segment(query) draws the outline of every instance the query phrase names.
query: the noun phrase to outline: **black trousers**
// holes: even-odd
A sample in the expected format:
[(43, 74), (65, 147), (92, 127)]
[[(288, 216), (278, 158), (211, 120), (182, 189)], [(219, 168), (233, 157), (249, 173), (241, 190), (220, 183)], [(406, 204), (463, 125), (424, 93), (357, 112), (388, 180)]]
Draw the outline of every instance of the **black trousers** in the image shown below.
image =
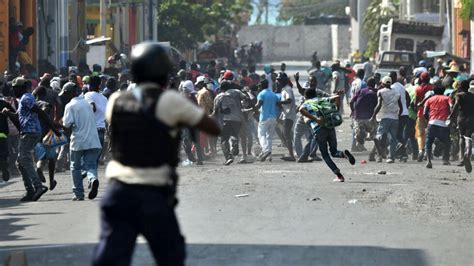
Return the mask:
[(334, 128), (327, 128), (321, 127), (315, 135), (320, 151), (324, 161), (327, 165), (335, 174), (339, 174), (340, 170), (331, 158), (331, 156), (335, 158), (344, 158), (343, 152), (337, 149), (337, 141), (336, 132)]
[(117, 181), (112, 181), (100, 203), (101, 213), (101, 227), (100, 242), (94, 251), (93, 265), (130, 265), (136, 239), (139, 234), (143, 235), (147, 241), (156, 263), (161, 266), (177, 266), (184, 265), (185, 255), (185, 246), (184, 239), (181, 234), (175, 213), (173, 204), (169, 197), (174, 197), (169, 190), (161, 187), (130, 185)]
[[(224, 121), (223, 123), (222, 130), (220, 138), (221, 138), (221, 147), (224, 154), (226, 160), (233, 159), (234, 156), (238, 154), (239, 132), (240, 132), (241, 122), (237, 121)], [(231, 138), (233, 138), (232, 149), (231, 148)]]
[(0, 138), (0, 172), (8, 170), (9, 148), (7, 138)]

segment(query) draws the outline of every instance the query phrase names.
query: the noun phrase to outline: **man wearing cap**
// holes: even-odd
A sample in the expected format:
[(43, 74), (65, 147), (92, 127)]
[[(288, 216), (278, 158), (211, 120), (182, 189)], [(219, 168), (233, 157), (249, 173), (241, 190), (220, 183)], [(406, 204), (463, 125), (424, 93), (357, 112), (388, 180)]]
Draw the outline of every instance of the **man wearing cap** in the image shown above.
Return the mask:
[(382, 86), (384, 87), (377, 92), (378, 102), (371, 119), (373, 121), (377, 119), (379, 123), (374, 141), (378, 152), (378, 162), (382, 162), (381, 154), (383, 154), (385, 147), (383, 147), (382, 142), (383, 137), (386, 133), (390, 135), (390, 155), (386, 163), (394, 163), (397, 143), (397, 134), (399, 121), (399, 117), (403, 110), (400, 94), (396, 91), (391, 89), (392, 80), (389, 76), (385, 76), (382, 80)]
[(97, 195), (99, 184), (97, 173), (97, 159), (100, 153), (102, 147), (100, 142), (95, 115), (92, 107), (81, 94), (80, 86), (71, 82), (64, 85), (61, 95), (72, 99), (65, 107), (63, 122), (63, 127), (71, 129), (70, 152), (71, 165), (70, 166), (73, 184), (73, 191), (74, 195), (72, 201), (80, 201), (84, 200), (84, 195), (83, 180), (81, 171), (85, 169), (89, 184), (90, 190), (88, 196), (89, 199), (94, 199)]
[[(241, 101), (248, 97), (242, 92), (234, 88), (233, 83), (227, 80), (222, 81), (220, 89), (221, 93), (217, 95), (214, 101), (214, 107), (213, 116), (217, 117), (222, 126), (221, 141), (222, 150), (226, 160), (224, 165), (230, 165), (234, 160), (234, 156), (238, 155), (239, 134), (243, 118)], [(232, 142), (232, 150), (231, 147), (231, 140)]]
[(19, 103), (18, 114), (20, 125), (20, 139), (19, 143), (18, 166), (19, 169), (23, 178), (26, 193), (20, 201), (37, 201), (43, 194), (47, 192), (48, 188), (42, 185), (41, 181), (36, 171), (33, 160), (33, 152), (36, 145), (41, 139), (41, 132), (40, 117), (59, 135), (48, 116), (36, 105), (36, 101), (31, 92), (31, 83), (27, 80), (20, 77), (14, 79), (12, 85), (16, 96), (21, 98)]
[[(197, 100), (198, 106), (202, 108), (205, 111), (206, 115), (211, 115), (213, 110), (213, 92), (206, 87), (210, 83), (208, 78), (204, 76), (199, 76), (196, 81), (195, 85), (197, 92)], [(214, 156), (216, 152), (215, 141), (211, 140), (208, 136), (203, 133), (201, 135), (202, 143), (204, 144), (204, 148), (205, 152), (209, 153)]]
[(414, 105), (417, 110), (416, 132), (416, 136), (418, 143), (419, 154), (418, 161), (421, 162), (423, 161), (425, 155), (426, 133), (427, 122), (424, 116), (423, 112), (423, 108), (418, 108), (419, 104), (425, 99), (425, 94), (428, 92), (433, 90), (433, 86), (430, 83), (430, 77), (428, 72), (423, 72), (420, 76), (420, 84), (416, 87), (415, 92), (415, 101)]
[[(183, 146), (184, 150), (187, 155), (188, 159), (193, 162), (197, 162), (197, 166), (198, 165), (202, 165), (204, 158), (204, 154), (201, 146), (199, 140), (199, 130), (192, 128), (185, 128), (182, 130)], [(191, 80), (187, 80), (182, 83), (182, 93), (188, 100), (192, 102), (197, 106), (198, 104), (196, 97), (196, 92), (193, 84)], [(192, 151), (193, 143), (195, 147), (197, 155), (197, 161)]]
[(282, 111), (280, 118), (283, 122), (284, 126), (284, 131), (283, 133), (285, 140), (286, 145), (289, 152), (289, 157), (283, 157), (280, 159), (287, 161), (296, 161), (294, 156), (293, 145), (293, 128), (294, 122), (296, 118), (296, 110), (295, 97), (292, 88), (288, 85), (289, 79), (286, 73), (280, 72), (277, 78), (277, 82), (276, 84), (279, 90), (281, 90), (281, 99), (280, 104)]
[(472, 154), (472, 135), (474, 132), (474, 80), (471, 80), (468, 86), (468, 81), (462, 81), (458, 92), (456, 95), (456, 102), (453, 108), (452, 114), (448, 119), (454, 124), (458, 126), (461, 137), (461, 152), (463, 155), (463, 160), (459, 166), (464, 166), (468, 173), (472, 172), (471, 158)]
[[(0, 173), (1, 171), (3, 181), (8, 181), (10, 177), (9, 166), (9, 146), (8, 142), (9, 132), (9, 127), (8, 118), (19, 130), (20, 126), (19, 123), (18, 118), (15, 114), (15, 109), (6, 101), (5, 101), (3, 97), (0, 97)], [(0, 96), (3, 96), (3, 92), (0, 90)]]

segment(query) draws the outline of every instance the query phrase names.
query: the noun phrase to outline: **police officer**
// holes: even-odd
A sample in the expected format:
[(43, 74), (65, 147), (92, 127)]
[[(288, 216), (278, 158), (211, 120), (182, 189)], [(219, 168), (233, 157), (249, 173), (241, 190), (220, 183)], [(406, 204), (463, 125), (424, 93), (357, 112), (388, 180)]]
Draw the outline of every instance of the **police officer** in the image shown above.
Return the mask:
[(204, 111), (174, 90), (166, 90), (168, 83), (168, 76), (172, 70), (172, 65), (165, 50), (157, 43), (146, 42), (139, 44), (131, 51), (131, 73), (137, 85), (132, 91), (114, 93), (109, 100), (106, 115), (111, 132), (112, 161), (108, 164), (105, 175), (111, 181), (101, 202), (101, 227), (100, 242), (95, 251), (93, 265), (130, 265), (137, 236), (141, 234), (146, 238), (157, 264), (162, 266), (171, 265), (184, 265), (185, 253), (184, 239), (181, 235), (174, 209), (176, 202), (175, 196), (177, 183), (176, 168), (178, 164), (179, 130), (180, 126), (194, 127), (210, 135), (218, 135), (220, 130), (216, 122), (205, 115)]

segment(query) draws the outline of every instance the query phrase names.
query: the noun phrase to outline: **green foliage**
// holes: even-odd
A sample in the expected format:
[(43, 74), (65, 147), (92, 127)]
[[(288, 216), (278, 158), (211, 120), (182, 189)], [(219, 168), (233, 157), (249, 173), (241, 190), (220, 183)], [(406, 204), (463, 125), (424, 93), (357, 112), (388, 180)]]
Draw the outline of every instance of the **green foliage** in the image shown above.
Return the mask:
[(240, 14), (251, 11), (250, 0), (226, 0), (222, 1), (212, 0), (197, 0), (193, 1), (179, 0), (161, 0), (158, 10), (158, 25), (159, 39), (163, 41), (170, 41), (172, 44), (180, 49), (191, 49), (196, 48), (198, 42), (203, 42), (206, 35), (221, 34), (229, 34), (232, 30), (232, 25), (239, 25), (242, 23)]
[(368, 38), (368, 44), (366, 52), (363, 56), (371, 57), (378, 49), (379, 40), (380, 36), (380, 28), (382, 24), (386, 24), (392, 18), (396, 18), (398, 15), (398, 1), (393, 1), (390, 6), (382, 6), (382, 0), (373, 0), (369, 6), (363, 22), (363, 31), (367, 34)]
[(340, 1), (330, 0), (283, 0), (280, 7), (279, 13), (278, 20), (284, 22), (291, 22), (296, 25), (304, 24), (305, 17), (317, 17), (323, 15), (328, 15), (345, 16), (345, 8), (350, 2), (345, 0)]
[(474, 0), (461, 0), (462, 7), (461, 12), (461, 17), (465, 19), (474, 19)]

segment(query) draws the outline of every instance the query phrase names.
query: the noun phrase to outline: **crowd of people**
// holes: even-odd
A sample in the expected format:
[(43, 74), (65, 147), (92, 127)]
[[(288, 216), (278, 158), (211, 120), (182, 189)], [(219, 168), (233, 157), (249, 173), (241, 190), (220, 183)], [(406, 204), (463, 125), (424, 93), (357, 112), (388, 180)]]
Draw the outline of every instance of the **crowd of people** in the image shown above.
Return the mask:
[[(330, 66), (327, 62), (314, 61), (312, 69), (308, 70), (309, 80), (302, 86), (298, 72), (291, 78), (286, 72), (286, 64), (281, 64), (279, 72), (269, 65), (264, 65), (262, 74), (257, 74), (255, 66), (235, 71), (223, 68), (212, 62), (205, 67), (181, 62), (170, 79), (169, 88), (178, 92), (220, 123), (222, 131), (219, 137), (209, 136), (195, 128), (180, 129), (180, 140), (185, 156), (182, 160), (187, 165), (201, 165), (217, 156), (219, 140), (225, 165), (272, 161), (273, 139), (277, 136), (288, 153), (279, 159), (290, 162), (306, 163), (323, 160), (337, 177), (333, 180), (342, 183), (345, 179), (331, 157), (347, 159), (352, 165), (356, 162), (352, 153), (367, 151), (367, 142), (375, 142), (369, 153), (369, 161), (393, 163), (398, 159), (406, 163), (409, 157), (418, 162), (426, 161), (426, 168), (433, 168), (433, 157), (441, 157), (444, 165), (454, 161), (471, 173), (472, 133), (474, 126), (474, 79), (466, 74), (462, 66), (453, 61), (438, 62), (439, 68), (435, 69), (424, 61), (410, 74), (403, 68), (384, 77), (373, 72), (373, 67), (367, 59), (355, 70), (348, 64), (342, 66), (338, 60)], [(107, 161), (112, 148), (109, 142), (110, 130), (106, 118), (109, 101), (116, 91), (134, 91), (135, 84), (126, 68), (109, 75), (104, 74), (100, 65), (75, 67), (71, 62), (68, 69), (59, 73), (44, 73), (40, 79), (28, 74), (16, 75), (6, 71), (1, 81), (0, 116), (0, 164), (3, 180), (8, 181), (11, 175), (22, 174), (26, 192), (21, 201), (36, 201), (46, 192), (56, 187), (55, 173), (67, 170), (71, 171), (73, 200), (80, 201), (85, 199), (83, 179), (89, 180), (88, 199), (97, 197), (99, 182), (97, 167)], [(337, 147), (336, 127), (341, 124), (343, 113), (350, 114), (352, 130), (352, 149), (340, 151)], [(44, 142), (47, 137), (58, 138), (53, 144)], [(46, 165), (49, 188), (42, 184), (47, 181), (43, 172)], [(184, 112), (183, 108), (175, 106), (171, 112)], [(343, 110), (345, 105), (350, 107), (350, 111)]]

